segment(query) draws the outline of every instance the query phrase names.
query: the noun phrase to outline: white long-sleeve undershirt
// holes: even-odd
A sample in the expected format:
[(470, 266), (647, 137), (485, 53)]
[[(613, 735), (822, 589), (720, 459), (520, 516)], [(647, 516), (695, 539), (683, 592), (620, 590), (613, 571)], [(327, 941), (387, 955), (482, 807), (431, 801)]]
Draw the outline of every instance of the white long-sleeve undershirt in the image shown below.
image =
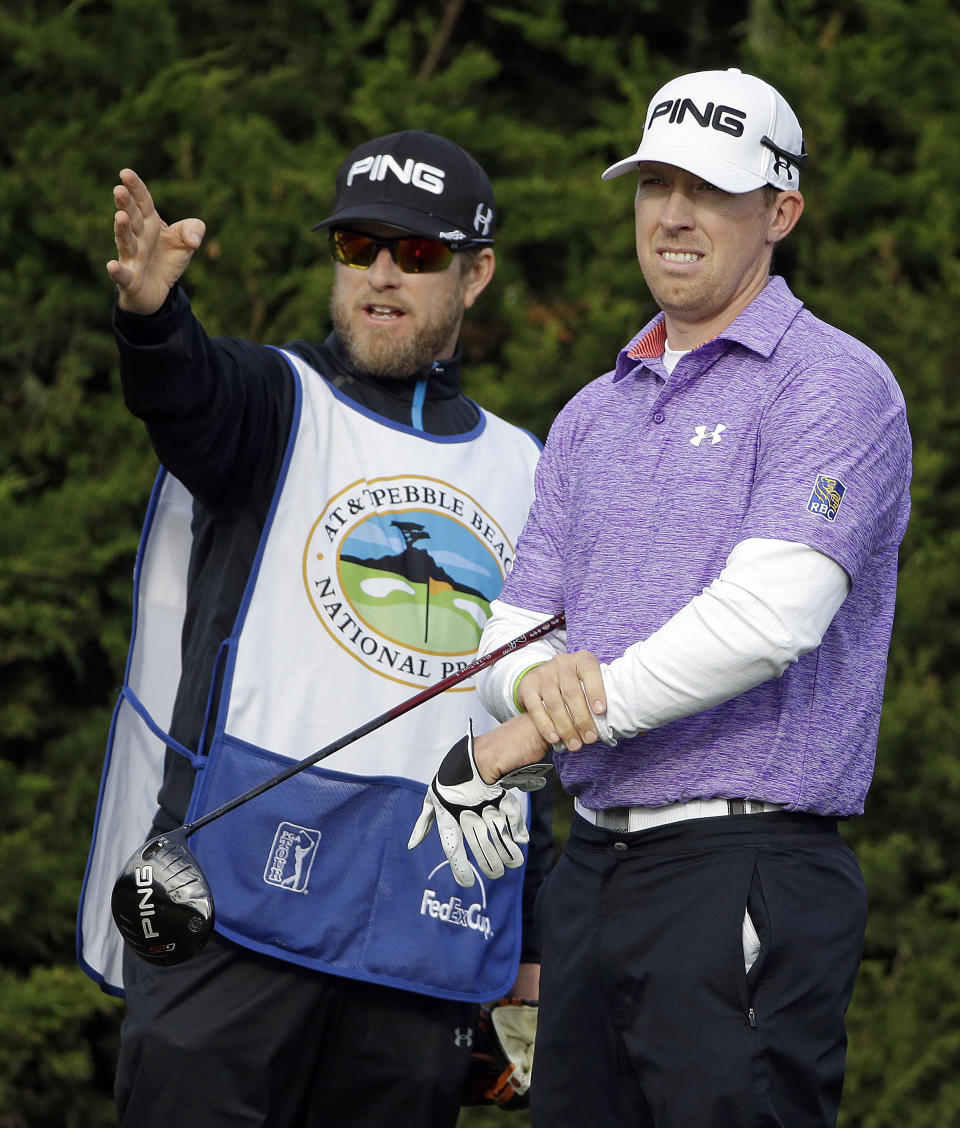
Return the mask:
[[(805, 543), (753, 537), (736, 544), (719, 576), (652, 635), (629, 646), (621, 657), (601, 666), (608, 711), (597, 719), (600, 739), (609, 744), (717, 705), (783, 673), (789, 665), (816, 648), (849, 591), (848, 574), (834, 560)], [(501, 721), (520, 713), (513, 694), (521, 674), (565, 650), (565, 631), (559, 631), (503, 658), (476, 677), (484, 707)], [(545, 616), (496, 600), (481, 640), (481, 656), (541, 622)]]

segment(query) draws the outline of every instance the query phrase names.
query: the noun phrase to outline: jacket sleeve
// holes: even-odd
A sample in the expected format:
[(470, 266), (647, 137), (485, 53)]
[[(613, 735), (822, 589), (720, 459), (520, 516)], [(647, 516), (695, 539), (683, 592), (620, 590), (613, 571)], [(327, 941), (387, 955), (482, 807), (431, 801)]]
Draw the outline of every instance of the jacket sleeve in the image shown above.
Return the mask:
[(248, 501), (252, 493), (268, 488), (265, 478), (275, 474), (277, 451), (283, 449), (293, 413), (294, 377), (278, 351), (236, 338), (210, 338), (192, 312), (185, 294), (177, 285), (159, 311), (145, 318), (114, 308), (114, 327), (120, 358), (120, 373), (125, 401), (130, 411), (144, 421), (160, 462), (214, 511), (232, 511)]

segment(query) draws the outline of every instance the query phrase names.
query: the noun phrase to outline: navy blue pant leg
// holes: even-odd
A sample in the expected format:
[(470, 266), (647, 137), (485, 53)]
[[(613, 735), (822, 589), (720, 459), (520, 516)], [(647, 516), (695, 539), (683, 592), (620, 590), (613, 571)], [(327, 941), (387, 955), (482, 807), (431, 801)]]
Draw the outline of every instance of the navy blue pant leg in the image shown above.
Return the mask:
[[(858, 864), (830, 820), (774, 813), (684, 822), (627, 835), (597, 829), (577, 818), (562, 858), (542, 891), (544, 962), (532, 1112), (534, 1128), (588, 1125), (640, 1128), (832, 1128), (836, 1121), (845, 1061), (845, 1017), (862, 951), (867, 902)], [(743, 963), (742, 920), (748, 906), (761, 940), (761, 954), (748, 976)]]

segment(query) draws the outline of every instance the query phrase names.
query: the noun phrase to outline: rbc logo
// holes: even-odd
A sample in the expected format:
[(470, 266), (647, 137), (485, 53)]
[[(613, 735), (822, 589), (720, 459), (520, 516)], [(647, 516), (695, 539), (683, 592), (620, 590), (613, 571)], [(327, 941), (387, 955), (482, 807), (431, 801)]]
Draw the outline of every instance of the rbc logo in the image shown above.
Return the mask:
[(845, 491), (845, 487), (838, 479), (818, 474), (812, 493), (806, 507), (808, 511), (822, 517), (832, 523), (836, 519)]

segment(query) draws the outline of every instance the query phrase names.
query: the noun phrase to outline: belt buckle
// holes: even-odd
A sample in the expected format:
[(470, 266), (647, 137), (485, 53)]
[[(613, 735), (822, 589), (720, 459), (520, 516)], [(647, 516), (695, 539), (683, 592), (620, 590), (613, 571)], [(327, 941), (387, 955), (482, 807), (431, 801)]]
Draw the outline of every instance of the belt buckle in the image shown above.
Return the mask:
[(629, 832), (629, 818), (630, 808), (626, 807), (615, 807), (602, 810), (603, 827), (607, 829), (618, 832)]

